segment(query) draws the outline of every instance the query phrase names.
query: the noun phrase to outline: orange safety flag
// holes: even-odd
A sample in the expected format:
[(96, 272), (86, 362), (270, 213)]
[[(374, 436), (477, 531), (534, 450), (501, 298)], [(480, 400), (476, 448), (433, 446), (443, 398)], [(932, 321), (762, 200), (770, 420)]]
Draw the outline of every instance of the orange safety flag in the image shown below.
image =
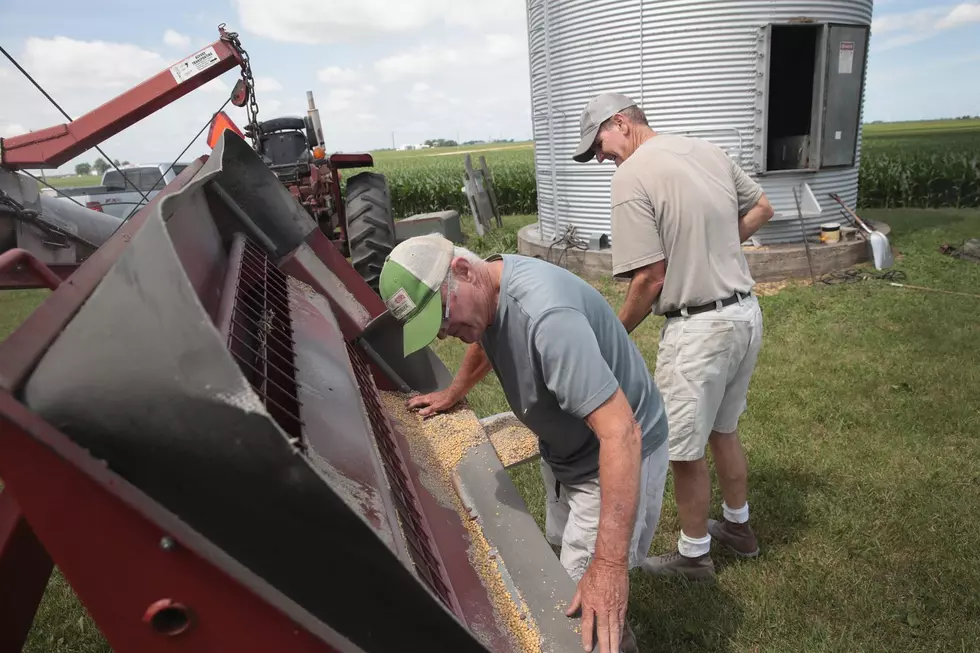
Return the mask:
[(226, 130), (230, 130), (234, 132), (244, 139), (243, 133), (227, 115), (224, 111), (220, 111), (212, 120), (207, 140), (208, 146), (213, 150), (222, 132)]

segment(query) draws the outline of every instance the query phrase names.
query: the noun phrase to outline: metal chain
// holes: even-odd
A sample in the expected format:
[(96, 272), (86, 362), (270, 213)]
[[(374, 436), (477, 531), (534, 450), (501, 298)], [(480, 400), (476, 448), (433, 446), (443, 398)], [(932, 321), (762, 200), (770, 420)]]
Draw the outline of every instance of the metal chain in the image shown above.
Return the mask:
[(257, 149), (260, 136), (258, 118), (259, 109), (256, 97), (254, 79), (250, 63), (250, 58), (247, 52), (242, 46), (237, 32), (228, 32), (224, 31), (225, 23), (220, 23), (219, 30), (222, 39), (230, 43), (241, 58), (242, 79), (245, 81), (248, 92), (248, 102), (246, 110), (249, 119), (248, 132), (253, 145), (253, 149)]

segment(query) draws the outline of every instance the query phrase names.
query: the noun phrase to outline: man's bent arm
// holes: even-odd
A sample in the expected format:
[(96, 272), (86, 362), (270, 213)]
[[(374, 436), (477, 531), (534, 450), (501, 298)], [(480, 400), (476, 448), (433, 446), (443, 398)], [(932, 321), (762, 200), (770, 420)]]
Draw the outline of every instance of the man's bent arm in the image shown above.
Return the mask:
[(469, 345), (459, 369), (451, 385), (447, 388), (458, 401), (464, 398), (492, 369), (491, 364), (482, 347), (477, 341)]
[(740, 242), (745, 242), (763, 226), (774, 214), (774, 210), (764, 193), (757, 204), (743, 216), (739, 218), (738, 225)]
[(416, 396), (410, 398), (407, 403), (409, 409), (419, 409), (419, 416), (426, 417), (449, 410), (463, 399), (476, 384), (485, 377), (492, 367), (482, 347), (477, 343), (473, 343), (468, 348), (458, 371), (451, 384), (444, 390)]
[(662, 291), (666, 270), (666, 262), (662, 260), (655, 263), (639, 268), (633, 272), (633, 276), (628, 289), (627, 296), (618, 316), (628, 333), (632, 333), (649, 314), (654, 303)]
[(600, 441), (599, 468), (600, 502), (600, 513), (594, 557), (596, 561), (629, 568), (629, 547), (633, 534), (639, 495), (642, 434), (631, 407), (622, 390), (618, 389), (614, 395), (587, 417), (586, 421)]

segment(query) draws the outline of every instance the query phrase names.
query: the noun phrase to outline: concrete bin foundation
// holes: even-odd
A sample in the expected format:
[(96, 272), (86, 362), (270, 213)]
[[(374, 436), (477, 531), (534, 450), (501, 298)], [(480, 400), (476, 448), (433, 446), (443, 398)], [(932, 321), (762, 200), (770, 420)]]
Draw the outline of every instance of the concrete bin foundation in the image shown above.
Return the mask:
[[(532, 224), (520, 229), (518, 236), (518, 252), (523, 255), (536, 257), (564, 267), (585, 278), (594, 279), (612, 276), (612, 255), (610, 249), (595, 250), (567, 249), (542, 238), (537, 224)], [(778, 244), (756, 247), (742, 246), (754, 280), (758, 282), (770, 282), (796, 278), (810, 278), (805, 245), (800, 243)], [(828, 273), (845, 269), (870, 260), (870, 249), (867, 241), (859, 236), (831, 244), (811, 242), (810, 249), (813, 265), (813, 273), (818, 276)], [(890, 232), (889, 225), (877, 221), (872, 226), (887, 236)]]

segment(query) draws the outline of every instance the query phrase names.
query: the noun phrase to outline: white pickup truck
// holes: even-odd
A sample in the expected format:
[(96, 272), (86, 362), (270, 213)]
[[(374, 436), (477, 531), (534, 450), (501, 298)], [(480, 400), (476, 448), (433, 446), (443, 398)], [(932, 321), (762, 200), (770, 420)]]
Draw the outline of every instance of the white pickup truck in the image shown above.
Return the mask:
[(68, 203), (66, 195), (90, 209), (106, 213), (124, 219), (135, 213), (158, 193), (188, 165), (181, 162), (170, 167), (170, 163), (125, 166), (120, 168), (125, 177), (114, 169), (107, 170), (102, 177), (102, 185), (96, 186), (59, 188), (60, 193), (48, 188), (43, 191), (46, 195), (59, 197)]

